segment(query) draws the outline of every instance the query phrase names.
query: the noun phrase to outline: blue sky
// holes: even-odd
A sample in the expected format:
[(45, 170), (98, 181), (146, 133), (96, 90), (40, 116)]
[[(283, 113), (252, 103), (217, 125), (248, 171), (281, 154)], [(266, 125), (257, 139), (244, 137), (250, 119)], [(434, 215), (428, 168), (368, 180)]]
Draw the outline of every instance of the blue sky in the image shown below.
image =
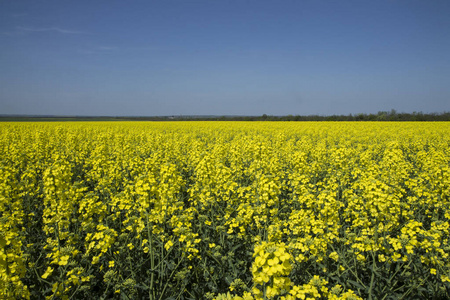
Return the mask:
[(0, 2), (0, 114), (138, 116), (173, 115), (287, 115), (375, 113), (382, 110), (437, 112), (450, 111), (450, 0), (366, 1), (361, 0), (347, 1), (260, 1), (242, 0), (176, 1), (172, 0), (156, 1), (4, 1)]

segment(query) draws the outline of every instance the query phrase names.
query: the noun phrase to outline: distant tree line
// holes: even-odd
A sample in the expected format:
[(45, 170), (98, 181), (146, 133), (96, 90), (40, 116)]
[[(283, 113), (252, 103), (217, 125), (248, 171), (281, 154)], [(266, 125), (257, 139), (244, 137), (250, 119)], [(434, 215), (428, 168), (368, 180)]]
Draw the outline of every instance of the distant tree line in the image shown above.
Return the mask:
[(420, 112), (406, 113), (399, 113), (393, 109), (390, 111), (380, 111), (376, 114), (366, 114), (364, 113), (344, 115), (331, 115), (327, 116), (315, 115), (298, 115), (276, 116), (264, 114), (261, 116), (185, 116), (156, 116), (124, 117), (118, 116), (100, 117), (72, 116), (68, 117), (56, 116), (8, 116), (6, 115), (0, 116), (0, 121), (450, 121), (450, 112), (436, 113), (424, 113)]
[(364, 113), (344, 115), (331, 115), (327, 116), (315, 115), (298, 115), (276, 116), (265, 115), (260, 116), (250, 117), (241, 116), (237, 117), (224, 117), (218, 118), (224, 120), (249, 121), (450, 121), (450, 112), (438, 113), (424, 113), (420, 112), (406, 113), (398, 113), (394, 110), (389, 111), (381, 111), (376, 114), (364, 114)]

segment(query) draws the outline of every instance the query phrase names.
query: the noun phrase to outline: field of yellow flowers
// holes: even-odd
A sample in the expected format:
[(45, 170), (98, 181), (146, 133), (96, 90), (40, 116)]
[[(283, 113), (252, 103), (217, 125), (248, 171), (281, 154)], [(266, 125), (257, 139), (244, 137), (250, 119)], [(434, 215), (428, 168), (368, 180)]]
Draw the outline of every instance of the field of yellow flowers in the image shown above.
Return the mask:
[(200, 122), (105, 122), (37, 123), (0, 123), (0, 299), (364, 299), (450, 299), (449, 225), (450, 217), (450, 123), (364, 123)]

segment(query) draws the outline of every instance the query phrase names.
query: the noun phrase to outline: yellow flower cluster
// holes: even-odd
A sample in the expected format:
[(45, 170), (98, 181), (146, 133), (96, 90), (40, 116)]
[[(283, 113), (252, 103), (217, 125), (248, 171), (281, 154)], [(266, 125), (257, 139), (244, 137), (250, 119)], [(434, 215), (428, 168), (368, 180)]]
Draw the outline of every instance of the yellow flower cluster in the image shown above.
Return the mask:
[(0, 298), (5, 299), (30, 298), (28, 288), (21, 280), (25, 277), (26, 271), (25, 259), (23, 250), (25, 237), (23, 234), (23, 221), (25, 217), (21, 200), (19, 196), (17, 184), (15, 181), (15, 169), (6, 167), (0, 167)]
[(87, 122), (47, 123), (0, 123), (0, 299), (181, 299), (313, 299), (450, 298), (450, 123), (439, 123), (225, 122)]
[(287, 251), (287, 247), (282, 243), (277, 243), (279, 244), (263, 242), (259, 245), (255, 246), (254, 261), (252, 268), (253, 281), (255, 285), (252, 291), (255, 295), (261, 299), (267, 298), (272, 299), (279, 295), (285, 294), (290, 288), (291, 282), (288, 276), (290, 274), (292, 267), (290, 263), (291, 256)]

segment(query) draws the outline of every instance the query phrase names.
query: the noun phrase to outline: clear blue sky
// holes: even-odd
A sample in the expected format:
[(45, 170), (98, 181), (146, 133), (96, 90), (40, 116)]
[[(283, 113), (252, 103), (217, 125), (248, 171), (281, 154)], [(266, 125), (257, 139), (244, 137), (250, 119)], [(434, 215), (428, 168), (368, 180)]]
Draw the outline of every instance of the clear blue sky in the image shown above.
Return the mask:
[(375, 113), (382, 110), (437, 112), (450, 111), (450, 0), (369, 1), (360, 0), (348, 1), (252, 1), (248, 0), (170, 1), (82, 1), (14, 1), (0, 0), (0, 114), (104, 115), (108, 116), (201, 115), (287, 115)]

